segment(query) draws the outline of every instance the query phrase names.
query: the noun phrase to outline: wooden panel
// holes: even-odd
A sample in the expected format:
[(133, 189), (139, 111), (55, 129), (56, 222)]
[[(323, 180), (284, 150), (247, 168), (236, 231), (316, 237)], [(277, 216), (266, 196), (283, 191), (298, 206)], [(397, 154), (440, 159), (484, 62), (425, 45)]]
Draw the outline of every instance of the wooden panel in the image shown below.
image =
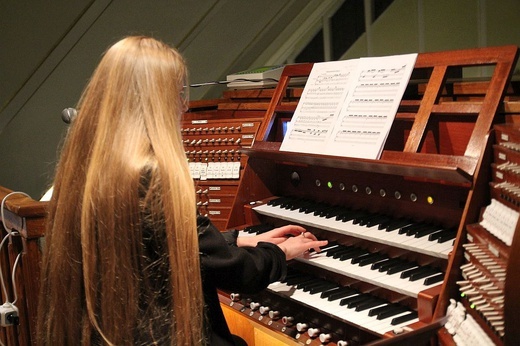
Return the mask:
[[(20, 324), (9, 327), (2, 328), (0, 332), (7, 341), (7, 345), (30, 345), (35, 343), (34, 337), (36, 330), (36, 321), (38, 301), (41, 255), (41, 246), (40, 242), (44, 235), (45, 225), (45, 213), (48, 203), (36, 201), (19, 193), (8, 197), (5, 204), (6, 210), (3, 212), (10, 214), (6, 227), (18, 231), (18, 235), (12, 235), (8, 240), (7, 251), (1, 256), (3, 275), (9, 298), (3, 297), (5, 301), (13, 301), (15, 293), (13, 283), (10, 278), (16, 264), (16, 290), (17, 300), (16, 305), (19, 311)], [(0, 186), (0, 201), (13, 191)], [(6, 230), (0, 226), (2, 237), (6, 236)], [(21, 227), (11, 228), (15, 225), (21, 225)]]
[[(440, 328), (448, 300), (456, 295), (455, 283), (460, 277), (460, 265), (463, 259), (462, 246), (465, 240), (465, 226), (478, 220), (479, 212), (488, 199), (489, 163), (491, 156), (491, 127), (494, 122), (505, 118), (497, 115), (501, 108), (517, 57), (518, 48), (514, 46), (497, 47), (419, 54), (412, 76), (380, 159), (372, 160), (280, 151), (281, 138), (277, 132), (281, 119), (288, 120), (296, 108), (294, 104), (284, 105), (282, 99), (287, 92), (290, 78), (308, 76), (313, 64), (304, 64), (286, 67), (271, 100), (264, 122), (252, 147), (243, 150), (250, 157), (229, 219), (233, 226), (253, 222), (265, 222), (276, 226), (289, 222), (300, 222), (293, 212), (285, 219), (283, 215), (255, 213), (252, 204), (263, 204), (280, 196), (337, 210), (348, 206), (350, 210), (416, 220), (433, 220), (436, 225), (448, 223), (456, 235), (450, 253), (438, 261), (423, 262), (443, 269), (444, 282), (431, 289), (420, 291), (412, 304), (409, 297), (399, 296), (398, 291), (348, 273), (303, 260), (293, 262), (290, 267), (342, 286), (348, 286), (392, 302), (397, 302), (416, 309), (421, 323), (426, 323), (425, 342)], [(300, 320), (332, 329), (334, 342), (356, 338), (366, 343), (380, 336), (354, 321), (337, 325), (326, 318), (333, 318), (316, 306), (301, 304), (296, 309), (287, 307), (298, 303), (285, 296), (268, 291), (250, 298), (259, 302), (286, 308)], [(419, 258), (420, 250), (410, 250), (405, 254), (395, 254), (402, 250), (397, 244), (390, 245), (376, 239), (364, 237), (363, 231), (357, 236), (345, 229), (332, 229), (329, 223), (320, 228), (320, 220), (300, 221), (319, 237), (343, 245), (356, 244), (371, 253), (381, 252), (390, 257)], [(459, 98), (454, 92), (480, 92), (483, 85), (456, 89), (448, 81), (461, 76), (465, 67), (494, 65), (493, 75), (487, 81), (485, 91), (479, 95), (466, 94)], [(393, 339), (388, 344), (411, 341), (424, 326), (414, 325), (410, 334), (397, 336), (390, 330), (384, 336)], [(294, 173), (297, 178), (287, 179)], [(308, 307), (312, 312), (306, 313)]]

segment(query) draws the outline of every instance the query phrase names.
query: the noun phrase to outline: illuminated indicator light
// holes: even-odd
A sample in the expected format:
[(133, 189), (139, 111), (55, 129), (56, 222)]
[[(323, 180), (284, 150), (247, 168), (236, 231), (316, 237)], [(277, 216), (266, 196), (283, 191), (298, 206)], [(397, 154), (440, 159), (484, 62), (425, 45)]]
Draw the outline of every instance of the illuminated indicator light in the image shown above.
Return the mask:
[(328, 188), (332, 188), (333, 186), (332, 182), (329, 181), (327, 184)]
[(434, 198), (432, 196), (428, 196), (427, 199), (428, 204), (430, 204), (430, 205), (434, 203)]
[(461, 293), (461, 297), (465, 297), (465, 294), (463, 293)]
[(473, 310), (475, 308), (475, 304), (471, 304), (470, 306)]

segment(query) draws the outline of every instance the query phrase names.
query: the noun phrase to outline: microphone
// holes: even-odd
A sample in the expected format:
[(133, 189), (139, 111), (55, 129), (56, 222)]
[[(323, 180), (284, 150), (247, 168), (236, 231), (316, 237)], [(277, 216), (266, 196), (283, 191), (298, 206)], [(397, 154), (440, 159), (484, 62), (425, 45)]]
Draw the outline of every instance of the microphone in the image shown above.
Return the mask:
[(76, 116), (77, 114), (77, 112), (75, 108), (65, 108), (61, 113), (61, 117), (63, 121), (67, 124), (70, 124)]

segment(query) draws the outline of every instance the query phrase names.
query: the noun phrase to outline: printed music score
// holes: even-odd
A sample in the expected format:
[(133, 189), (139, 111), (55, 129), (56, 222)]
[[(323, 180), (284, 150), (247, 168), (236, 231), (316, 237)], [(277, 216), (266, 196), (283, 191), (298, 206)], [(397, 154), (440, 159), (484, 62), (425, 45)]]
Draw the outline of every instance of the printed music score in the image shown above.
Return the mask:
[(339, 112), (348, 92), (348, 87), (350, 83), (350, 78), (357, 66), (357, 60), (347, 60), (345, 61), (339, 61), (314, 64), (301, 97), (282, 144), (282, 150), (293, 151), (301, 151), (301, 144), (310, 144), (305, 148), (305, 152), (312, 153), (320, 153), (331, 134), (336, 123)]
[(350, 157), (373, 159), (379, 158), (415, 63), (417, 53), (393, 56), (366, 58), (320, 63), (314, 65), (288, 129), (280, 150)]

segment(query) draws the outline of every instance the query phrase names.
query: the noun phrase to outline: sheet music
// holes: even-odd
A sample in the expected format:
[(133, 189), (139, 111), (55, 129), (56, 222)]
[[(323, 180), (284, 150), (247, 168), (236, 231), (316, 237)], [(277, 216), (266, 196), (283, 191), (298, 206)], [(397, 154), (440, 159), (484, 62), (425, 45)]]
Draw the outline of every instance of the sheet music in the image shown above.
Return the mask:
[[(346, 83), (341, 86), (342, 94), (338, 98), (334, 110), (332, 104), (328, 105), (328, 98), (320, 92), (314, 92), (317, 88), (316, 83), (328, 76), (327, 72), (332, 71), (327, 66), (331, 62), (321, 63), (316, 74), (323, 78), (309, 79), (313, 84), (309, 87), (309, 94), (304, 93), (308, 89), (309, 81), (306, 86), (281, 147), (281, 150), (361, 158), (375, 159), (379, 158), (415, 63), (417, 54), (408, 54), (392, 56), (360, 59), (343, 61), (344, 65), (338, 65), (345, 68), (348, 66), (348, 78), (329, 78), (327, 85), (328, 90), (332, 90), (334, 83)], [(305, 106), (308, 102), (306, 98), (310, 93), (312, 106)], [(324, 109), (320, 107), (326, 105), (331, 107)], [(302, 100), (304, 105), (299, 109)]]
[(327, 140), (330, 136), (338, 118), (339, 112), (348, 92), (350, 83), (349, 78), (355, 71), (357, 64), (357, 60), (338, 61), (314, 64), (295, 112), (289, 124), (288, 129), (280, 150), (301, 152), (314, 153), (322, 153)]

